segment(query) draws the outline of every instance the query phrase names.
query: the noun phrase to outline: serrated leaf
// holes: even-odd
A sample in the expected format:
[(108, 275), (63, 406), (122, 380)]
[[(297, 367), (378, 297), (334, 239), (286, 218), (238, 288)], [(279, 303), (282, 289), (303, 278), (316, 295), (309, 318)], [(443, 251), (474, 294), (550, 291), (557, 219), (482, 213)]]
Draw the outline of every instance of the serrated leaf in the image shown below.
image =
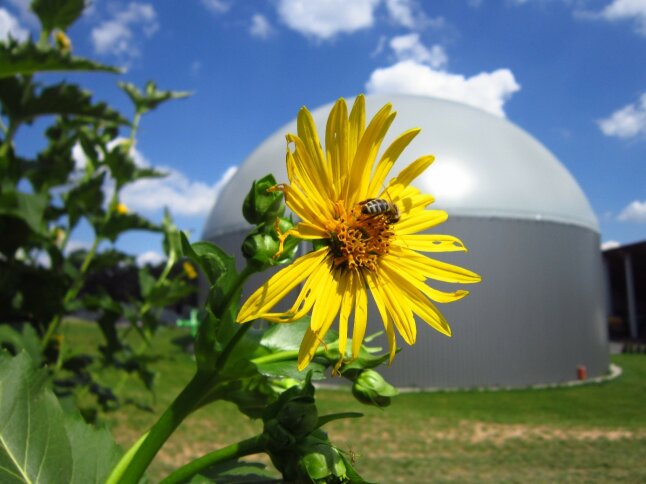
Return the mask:
[(0, 79), (20, 75), (31, 75), (38, 72), (55, 71), (99, 71), (115, 73), (121, 73), (120, 69), (94, 62), (88, 59), (72, 56), (48, 45), (46, 46), (35, 44), (31, 40), (20, 43), (12, 38), (4, 42), (0, 42)]
[(26, 324), (23, 325), (20, 331), (6, 324), (2, 324), (0, 327), (0, 342), (2, 342), (3, 346), (10, 345), (14, 348), (15, 352), (19, 353), (24, 350), (32, 359), (34, 361), (39, 363), (41, 359), (40, 339), (36, 331), (32, 325)]
[(84, 181), (65, 194), (63, 197), (70, 219), (70, 227), (74, 227), (82, 216), (94, 215), (102, 211), (102, 206), (104, 198), (103, 185), (105, 176), (105, 172), (101, 172), (100, 174)]
[(38, 17), (44, 30), (50, 32), (56, 28), (65, 30), (78, 19), (85, 7), (85, 0), (33, 0), (31, 4), (31, 9)]
[(97, 232), (102, 236), (113, 242), (125, 231), (134, 230), (142, 230), (156, 232), (160, 232), (161, 228), (138, 214), (132, 213), (121, 214), (117, 213), (113, 213), (106, 223), (96, 224)]
[(109, 434), (104, 430), (97, 430), (84, 423), (78, 415), (64, 414), (57, 399), (48, 387), (46, 371), (36, 367), (28, 355), (24, 352), (13, 358), (4, 357), (0, 361), (0, 481), (8, 483), (40, 482), (91, 483), (102, 483), (119, 456), (120, 451)]
[(48, 115), (58, 115), (77, 116), (121, 124), (127, 124), (130, 122), (103, 102), (92, 104), (91, 93), (73, 84), (61, 83), (41, 89), (35, 84), (28, 80), (15, 77), (0, 79), (0, 99), (3, 111), (15, 123), (32, 122), (36, 117)]
[(168, 91), (158, 90), (154, 81), (150, 81), (146, 84), (144, 92), (140, 91), (134, 84), (122, 82), (118, 83), (119, 87), (128, 95), (135, 106), (136, 111), (142, 114), (156, 108), (162, 103), (169, 100), (186, 98), (192, 94), (184, 91)]

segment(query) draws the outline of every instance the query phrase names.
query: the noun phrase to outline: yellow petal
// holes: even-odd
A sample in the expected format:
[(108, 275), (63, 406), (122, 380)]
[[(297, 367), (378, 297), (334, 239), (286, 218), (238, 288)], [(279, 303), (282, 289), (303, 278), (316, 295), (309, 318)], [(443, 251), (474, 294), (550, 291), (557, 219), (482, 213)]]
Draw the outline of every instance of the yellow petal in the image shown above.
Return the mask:
[(379, 274), (381, 281), (380, 289), (384, 297), (385, 305), (397, 329), (404, 339), (409, 345), (413, 345), (416, 340), (416, 327), (414, 318), (411, 310), (407, 305), (408, 302), (397, 285), (387, 278), (382, 270)]
[(456, 237), (448, 235), (430, 234), (418, 234), (414, 235), (398, 235), (394, 241), (395, 244), (412, 250), (424, 252), (449, 252), (462, 251), (466, 253), (467, 249), (461, 241)]
[(453, 292), (447, 292), (436, 289), (429, 286), (425, 283), (426, 277), (418, 271), (412, 272), (400, 264), (397, 258), (386, 256), (382, 259), (382, 268), (395, 283), (403, 287), (411, 285), (433, 301), (440, 303), (450, 303), (461, 299), (470, 293), (465, 290), (457, 290)]
[(307, 222), (299, 222), (294, 228), (290, 230), (295, 237), (306, 240), (319, 239), (329, 238), (329, 233), (324, 229), (317, 225)]
[(399, 197), (401, 191), (405, 189), (410, 183), (427, 169), (434, 161), (434, 156), (430, 155), (426, 155), (419, 158), (402, 170), (396, 178), (392, 179), (389, 183), (388, 190), (393, 197)]
[(338, 339), (340, 357), (341, 361), (344, 358), (347, 344), (348, 324), (348, 320), (354, 304), (356, 290), (355, 273), (350, 271), (348, 275), (349, 280), (348, 289), (344, 291), (339, 316), (339, 341)]
[(313, 331), (318, 331), (334, 319), (338, 313), (341, 303), (343, 295), (347, 288), (348, 278), (343, 274), (338, 271), (327, 271), (326, 275), (322, 277), (320, 295), (317, 302), (314, 306), (310, 326)]
[(395, 113), (391, 112), (392, 105), (386, 104), (373, 118), (362, 137), (359, 143), (351, 168), (351, 173), (346, 183), (347, 187), (345, 199), (350, 207), (351, 206), (367, 198), (367, 192), (369, 180), (375, 159), (387, 130), (394, 119)]
[(367, 316), (368, 312), (367, 293), (366, 288), (359, 274), (360, 273), (355, 273), (354, 281), (355, 303), (355, 308), (353, 324), (352, 347), (352, 352), (353, 358), (357, 358), (364, 338), (367, 325)]
[(344, 99), (339, 99), (335, 104), (328, 118), (326, 129), (326, 145), (327, 159), (330, 161), (332, 182), (335, 188), (334, 199), (335, 201), (341, 193), (341, 181), (347, 173), (348, 157), (348, 118), (347, 107)]
[(386, 150), (382, 156), (376, 167), (366, 195), (368, 199), (376, 197), (378, 192), (381, 190), (386, 178), (392, 167), (402, 152), (415, 137), (420, 132), (420, 128), (413, 128), (400, 135)]
[(442, 210), (422, 210), (420, 211), (413, 212), (408, 216), (403, 218), (398, 223), (394, 225), (395, 230), (398, 237), (400, 236), (412, 234), (426, 230), (442, 223), (448, 219), (448, 214)]
[(312, 163), (310, 168), (315, 175), (318, 182), (320, 184), (318, 188), (321, 193), (325, 193), (328, 199), (333, 199), (333, 189), (329, 166), (324, 156), (315, 123), (308, 109), (304, 107), (300, 109), (297, 119), (297, 126), (298, 136), (303, 142)]
[(399, 264), (406, 267), (409, 271), (417, 271), (427, 277), (444, 282), (455, 283), (476, 283), (481, 281), (481, 277), (477, 274), (469, 270), (459, 266), (447, 263), (421, 255), (411, 250), (404, 248), (395, 246), (391, 246), (391, 255), (400, 257)]
[(328, 277), (323, 279), (321, 283), (322, 285), (318, 299), (315, 303), (313, 311), (310, 325), (302, 341), (299, 349), (298, 362), (298, 369), (302, 370), (309, 364), (328, 331), (335, 319), (340, 307), (343, 296), (347, 288), (348, 277), (334, 277), (334, 274), (328, 273)]
[(288, 141), (293, 142), (295, 147), (294, 154), (288, 148), (287, 159), (287, 163), (292, 165), (291, 171), (293, 176), (290, 179), (290, 188), (297, 189), (308, 196), (304, 199), (309, 203), (307, 203), (314, 211), (319, 213), (323, 216), (331, 216), (333, 213), (331, 209), (333, 205), (329, 194), (322, 185), (323, 183), (313, 167), (315, 163), (310, 157), (301, 139), (292, 135), (287, 135)]
[(291, 265), (283, 269), (273, 276), (249, 297), (240, 310), (237, 317), (237, 323), (243, 323), (256, 318), (259, 313), (265, 313), (288, 294), (291, 290), (310, 275), (318, 265), (320, 265), (328, 253), (328, 248), (323, 248), (315, 252), (312, 252), (298, 259)]
[(321, 288), (323, 287), (322, 282), (331, 269), (325, 261), (314, 269), (313, 273), (308, 277), (296, 300), (292, 306), (288, 311), (279, 313), (261, 313), (256, 317), (265, 319), (272, 322), (281, 323), (287, 323), (295, 321), (305, 316), (311, 309), (316, 301), (320, 296)]
[(355, 157), (357, 148), (365, 130), (365, 97), (362, 95), (358, 95), (355, 99), (349, 118), (348, 145), (348, 157), (346, 161), (346, 165), (342, 167), (342, 178), (346, 179), (350, 176), (351, 164)]
[(379, 282), (373, 272), (367, 272), (365, 279), (370, 289), (374, 301), (380, 314), (387, 336), (389, 342), (390, 354), (389, 362), (392, 363), (393, 360), (396, 353), (396, 338), (393, 325), (386, 310), (384, 297), (379, 286)]

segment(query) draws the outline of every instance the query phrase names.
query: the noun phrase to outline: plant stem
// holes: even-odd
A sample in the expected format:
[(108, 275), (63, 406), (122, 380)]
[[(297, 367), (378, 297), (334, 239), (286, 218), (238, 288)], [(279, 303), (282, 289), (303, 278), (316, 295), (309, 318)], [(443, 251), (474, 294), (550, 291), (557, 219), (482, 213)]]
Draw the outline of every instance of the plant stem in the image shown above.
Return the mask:
[[(256, 364), (263, 364), (270, 363), (278, 361), (290, 360), (294, 359), (298, 357), (299, 351), (297, 350), (286, 350), (251, 359), (251, 363)], [(319, 353), (319, 350), (316, 351)]]
[(127, 456), (132, 458), (125, 468), (121, 462), (117, 465), (108, 479), (107, 484), (137, 484), (152, 460), (159, 450), (185, 417), (189, 415), (199, 403), (205, 393), (209, 390), (213, 383), (215, 374), (198, 371), (192, 379), (149, 431), (144, 440), (138, 446), (134, 454), (128, 451), (122, 460)]
[[(84, 276), (92, 260), (96, 254), (96, 252), (101, 241), (101, 237), (96, 236), (92, 246), (86, 255), (77, 276), (65, 295), (63, 301), (63, 308), (65, 308), (78, 294), (83, 285), (84, 280)], [(57, 332), (63, 317), (63, 313), (59, 313), (51, 320), (47, 328), (46, 332), (41, 341), (41, 349), (46, 349), (53, 335)]]
[(264, 451), (263, 435), (261, 434), (228, 446), (205, 455), (181, 467), (173, 472), (159, 483), (162, 484), (174, 484), (186, 481), (199, 472), (207, 467), (233, 460), (249, 455), (259, 453)]

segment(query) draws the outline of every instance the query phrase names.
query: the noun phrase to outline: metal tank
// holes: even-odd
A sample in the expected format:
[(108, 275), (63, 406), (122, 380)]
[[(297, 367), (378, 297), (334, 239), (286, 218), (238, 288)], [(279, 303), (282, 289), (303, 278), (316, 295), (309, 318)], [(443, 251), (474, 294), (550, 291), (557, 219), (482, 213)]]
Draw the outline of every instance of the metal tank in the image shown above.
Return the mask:
[[(452, 326), (453, 336), (447, 339), (418, 319), (418, 338), (413, 348), (399, 339), (402, 349), (391, 366), (382, 372), (396, 386), (425, 388), (514, 387), (570, 381), (585, 373), (589, 379), (607, 373), (609, 361), (599, 226), (585, 195), (565, 167), (539, 142), (509, 121), (459, 103), (427, 97), (400, 95), (371, 95), (366, 98), (367, 120), (389, 101), (398, 113), (383, 144), (384, 149), (400, 133), (414, 126), (423, 130), (405, 150), (392, 171), (392, 176), (420, 155), (434, 154), (437, 160), (413, 185), (437, 198), (431, 208), (446, 209), (450, 219), (432, 231), (459, 236), (469, 249), (469, 253), (433, 254), (436, 258), (473, 269), (484, 277), (480, 284), (463, 287), (472, 293), (458, 302), (438, 306)], [(296, 132), (295, 119), (271, 135), (243, 162), (215, 204), (204, 228), (203, 239), (214, 241), (234, 253), (239, 253), (239, 244), (249, 227), (239, 209), (252, 181), (272, 172), (278, 181), (287, 181), (285, 165), (285, 132)], [(323, 133), (331, 104), (312, 111), (319, 133)], [(372, 306), (367, 334), (381, 330), (381, 320)], [(258, 278), (246, 288), (247, 295), (262, 282)], [(428, 282), (439, 289), (459, 286)]]

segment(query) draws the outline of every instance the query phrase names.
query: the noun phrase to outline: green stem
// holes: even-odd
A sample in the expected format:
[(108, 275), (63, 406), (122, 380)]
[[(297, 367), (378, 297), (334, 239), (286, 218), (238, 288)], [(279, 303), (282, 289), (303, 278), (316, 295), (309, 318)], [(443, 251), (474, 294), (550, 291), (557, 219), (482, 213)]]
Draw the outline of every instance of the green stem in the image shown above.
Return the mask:
[[(84, 280), (84, 276), (88, 269), (92, 260), (96, 254), (99, 245), (102, 239), (96, 236), (92, 246), (86, 254), (86, 255), (79, 271), (75, 279), (65, 295), (63, 301), (63, 307), (65, 308), (78, 294), (83, 285)], [(51, 320), (44, 336), (41, 342), (41, 349), (46, 349), (53, 336), (59, 329), (63, 317), (63, 313), (59, 313)]]
[[(201, 372), (197, 372), (192, 379), (149, 431), (144, 440), (136, 444), (137, 447), (133, 456), (132, 449), (128, 451), (114, 470), (105, 484), (137, 484), (152, 460), (165, 442), (179, 425), (194, 409), (199, 403), (204, 395), (213, 384), (214, 375)], [(130, 462), (124, 462), (125, 458), (129, 458)]]
[[(217, 361), (217, 365), (213, 371), (205, 372), (199, 370), (170, 406), (148, 432), (145, 439), (136, 443), (136, 450), (130, 449), (115, 468), (109, 478), (106, 484), (137, 483), (159, 450), (178, 426), (190, 413), (199, 408), (210, 391), (217, 381), (219, 369), (223, 367), (227, 359), (250, 325), (243, 325), (227, 344)], [(233, 304), (238, 301), (233, 301), (235, 295), (250, 275), (256, 271), (248, 266), (238, 275), (236, 282), (224, 297), (219, 317)]]
[(237, 459), (241, 457), (263, 452), (264, 450), (263, 436), (261, 434), (228, 446), (210, 453), (183, 466), (173, 472), (159, 483), (162, 484), (173, 484), (185, 482), (200, 471), (210, 466)]
[[(264, 364), (279, 361), (291, 360), (298, 357), (299, 351), (297, 350), (286, 350), (251, 359), (251, 363), (256, 364)], [(325, 350), (317, 350), (317, 354), (318, 353)]]

